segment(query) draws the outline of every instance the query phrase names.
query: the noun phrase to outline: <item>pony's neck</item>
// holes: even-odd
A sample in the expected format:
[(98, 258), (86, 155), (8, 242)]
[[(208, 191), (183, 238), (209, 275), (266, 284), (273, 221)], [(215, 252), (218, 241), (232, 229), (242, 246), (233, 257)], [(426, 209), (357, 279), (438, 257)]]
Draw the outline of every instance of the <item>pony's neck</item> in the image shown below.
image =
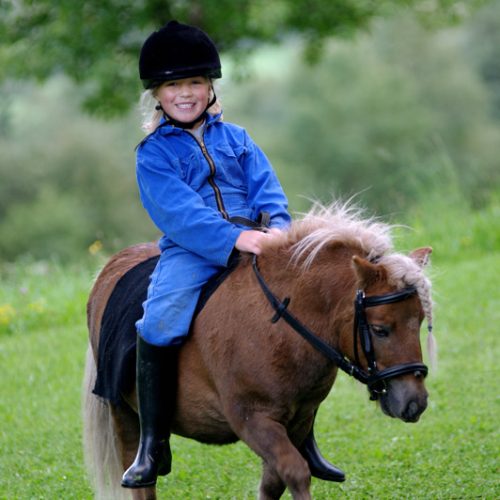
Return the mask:
[(360, 251), (345, 246), (339, 245), (324, 250), (316, 256), (310, 265), (305, 266), (302, 261), (291, 263), (286, 252), (274, 252), (263, 257), (261, 268), (275, 295), (282, 300), (286, 297), (290, 297), (289, 311), (300, 321), (324, 340), (336, 348), (341, 348), (341, 334), (347, 327), (352, 328), (352, 306), (355, 294), (356, 279), (352, 263), (352, 256)]

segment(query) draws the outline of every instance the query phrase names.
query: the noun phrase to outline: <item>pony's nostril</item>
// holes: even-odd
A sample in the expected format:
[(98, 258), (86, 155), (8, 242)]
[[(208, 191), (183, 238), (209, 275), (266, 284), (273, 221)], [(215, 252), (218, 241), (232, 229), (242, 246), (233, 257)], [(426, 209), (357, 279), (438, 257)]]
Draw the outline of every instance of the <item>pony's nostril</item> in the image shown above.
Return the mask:
[(420, 405), (417, 401), (413, 400), (408, 403), (408, 404), (402, 415), (403, 420), (407, 422), (417, 422), (420, 416), (426, 408), (426, 404)]
[(419, 409), (417, 404), (414, 400), (408, 404), (408, 405), (404, 413), (404, 416), (405, 420), (411, 421), (415, 419), (419, 414)]

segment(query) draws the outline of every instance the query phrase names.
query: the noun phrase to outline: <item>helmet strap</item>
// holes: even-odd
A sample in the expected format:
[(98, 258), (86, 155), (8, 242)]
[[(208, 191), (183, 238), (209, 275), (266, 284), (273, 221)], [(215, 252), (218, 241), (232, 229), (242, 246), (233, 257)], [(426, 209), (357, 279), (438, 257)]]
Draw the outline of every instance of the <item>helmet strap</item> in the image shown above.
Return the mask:
[(214, 90), (213, 92), (213, 96), (202, 113), (197, 117), (193, 120), (189, 122), (183, 122), (175, 119), (166, 113), (159, 102), (155, 107), (156, 110), (162, 110), (167, 123), (179, 128), (186, 129), (190, 129), (204, 118), (208, 110), (211, 106), (215, 104), (217, 97)]

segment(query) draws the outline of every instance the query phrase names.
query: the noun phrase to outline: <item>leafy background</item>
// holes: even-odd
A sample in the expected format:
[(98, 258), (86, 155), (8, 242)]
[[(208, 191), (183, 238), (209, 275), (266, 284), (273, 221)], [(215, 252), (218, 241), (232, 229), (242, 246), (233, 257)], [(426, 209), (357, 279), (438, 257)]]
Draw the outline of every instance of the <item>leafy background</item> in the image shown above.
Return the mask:
[[(317, 436), (325, 455), (346, 471), (349, 480), (340, 486), (313, 480), (313, 498), (482, 498), (499, 499), (498, 362), (500, 211), (499, 181), (500, 135), (500, 1), (326, 0), (143, 0), (88, 0), (77, 8), (71, 0), (0, 0), (0, 364), (2, 371), (0, 401), (0, 499), (92, 498), (92, 491), (82, 463), (80, 389), (87, 340), (85, 304), (95, 274), (112, 252), (130, 244), (159, 237), (139, 204), (134, 175), (134, 147), (142, 138), (136, 104), (140, 89), (136, 74), (137, 52), (146, 34), (172, 17), (200, 25), (213, 35), (223, 52), (224, 78), (217, 84), (226, 120), (244, 125), (272, 160), (296, 213), (308, 209), (311, 199), (353, 198), (368, 211), (400, 226), (395, 229), (398, 250), (432, 245), (436, 335), (440, 348), (439, 369), (429, 374), (430, 406), (417, 425), (406, 425), (383, 416), (358, 385), (342, 375), (318, 414)], [(259, 459), (242, 444), (215, 448), (174, 437), (174, 473), (160, 481), (160, 498), (254, 498), (260, 471)]]
[[(391, 15), (373, 17), (362, 30), (351, 17), (349, 35), (321, 39), (321, 46), (292, 28), (274, 44), (261, 45), (242, 55), (245, 37), (234, 43), (235, 50), (224, 52), (224, 77), (218, 85), (226, 120), (244, 125), (270, 158), (288, 195), (292, 211), (306, 210), (311, 198), (329, 202), (332, 198), (355, 196), (357, 202), (390, 221), (422, 225), (445, 204), (472, 213), (498, 207), (500, 140), (500, 3), (495, 1), (470, 12), (458, 22), (435, 25), (422, 21), (421, 11), (391, 9)], [(100, 100), (92, 93), (96, 86), (110, 81), (106, 75), (87, 73), (80, 83), (61, 54), (49, 51), (43, 67), (43, 84), (31, 79), (5, 78), (0, 90), (0, 260), (11, 261), (24, 254), (36, 259), (78, 260), (90, 252), (112, 252), (131, 243), (153, 239), (159, 236), (140, 206), (135, 186), (134, 147), (142, 138), (136, 97), (127, 101), (126, 111), (116, 104), (112, 112), (123, 114), (107, 121), (85, 112), (90, 94), (102, 116), (111, 105), (105, 97)], [(111, 98), (125, 87), (139, 96), (134, 60), (134, 84), (116, 80), (106, 97)], [(43, 30), (41, 26), (33, 35), (48, 38), (63, 20), (55, 21)], [(28, 41), (22, 38), (0, 52), (14, 56)], [(78, 55), (77, 35), (68, 47), (54, 46), (58, 51), (71, 50)], [(311, 44), (322, 54), (315, 64), (310, 64)], [(38, 75), (28, 58), (21, 69)], [(37, 8), (54, 13), (44, 1)], [(59, 71), (54, 69), (54, 57), (61, 59)], [(107, 54), (111, 67), (117, 62)], [(277, 10), (281, 2), (271, 2)], [(105, 16), (103, 26), (111, 25)]]

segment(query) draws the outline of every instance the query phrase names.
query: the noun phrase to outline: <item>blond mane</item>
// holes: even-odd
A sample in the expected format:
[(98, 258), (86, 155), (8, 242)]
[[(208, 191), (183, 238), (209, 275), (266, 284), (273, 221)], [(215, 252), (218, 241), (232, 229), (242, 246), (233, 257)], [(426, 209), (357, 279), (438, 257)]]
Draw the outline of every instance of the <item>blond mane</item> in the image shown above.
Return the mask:
[(309, 211), (293, 222), (289, 232), (290, 241), (295, 241), (292, 247), (292, 262), (299, 263), (305, 268), (309, 267), (323, 248), (328, 245), (338, 242), (348, 246), (358, 247), (365, 255), (368, 260), (375, 260), (392, 250), (391, 227), (373, 218), (363, 218), (361, 210), (355, 206), (337, 202), (326, 207), (316, 202)]
[(408, 256), (394, 251), (391, 233), (394, 227), (373, 218), (367, 218), (363, 216), (363, 211), (352, 204), (336, 202), (326, 207), (316, 202), (309, 211), (293, 221), (288, 231), (276, 239), (274, 244), (282, 245), (286, 242), (292, 250), (291, 262), (305, 269), (309, 268), (323, 248), (334, 243), (340, 243), (358, 248), (367, 260), (384, 266), (388, 273), (388, 281), (398, 289), (411, 286), (416, 288), (427, 321), (429, 333), (428, 342), (428, 349), (431, 360), (435, 365), (436, 348), (432, 333), (432, 311), (431, 282), (425, 274), (422, 267), (415, 260)]

